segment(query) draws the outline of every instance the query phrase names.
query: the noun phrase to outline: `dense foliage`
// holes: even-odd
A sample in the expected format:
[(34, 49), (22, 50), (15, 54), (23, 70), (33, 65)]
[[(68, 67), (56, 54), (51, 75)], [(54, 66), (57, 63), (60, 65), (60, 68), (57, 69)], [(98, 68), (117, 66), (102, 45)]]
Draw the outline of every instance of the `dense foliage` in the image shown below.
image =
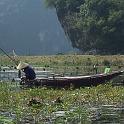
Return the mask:
[(111, 54), (124, 53), (123, 46), (124, 48), (124, 40), (123, 42), (124, 36), (124, 1), (122, 0), (46, 0), (47, 6), (50, 7), (55, 7), (57, 12), (58, 18), (63, 27), (66, 34), (70, 39), (72, 43), (73, 47), (75, 47), (79, 49), (84, 52), (92, 50), (96, 50), (98, 54), (99, 53)]

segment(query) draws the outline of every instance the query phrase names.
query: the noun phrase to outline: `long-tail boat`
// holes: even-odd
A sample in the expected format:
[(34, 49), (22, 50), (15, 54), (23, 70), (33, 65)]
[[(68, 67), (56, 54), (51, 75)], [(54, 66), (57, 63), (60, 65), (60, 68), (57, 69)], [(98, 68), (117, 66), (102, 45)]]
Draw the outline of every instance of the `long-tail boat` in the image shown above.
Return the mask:
[(76, 88), (80, 87), (91, 86), (96, 86), (100, 84), (102, 84), (112, 79), (117, 76), (121, 75), (124, 71), (117, 71), (107, 74), (99, 74), (93, 75), (83, 76), (67, 77), (68, 76), (62, 77), (55, 76), (44, 78), (37, 78), (34, 80), (29, 80), (31, 81), (25, 80), (22, 79), (20, 83), (21, 85), (30, 86), (28, 87), (35, 86), (44, 86), (48, 87), (61, 88), (70, 87), (72, 86)]

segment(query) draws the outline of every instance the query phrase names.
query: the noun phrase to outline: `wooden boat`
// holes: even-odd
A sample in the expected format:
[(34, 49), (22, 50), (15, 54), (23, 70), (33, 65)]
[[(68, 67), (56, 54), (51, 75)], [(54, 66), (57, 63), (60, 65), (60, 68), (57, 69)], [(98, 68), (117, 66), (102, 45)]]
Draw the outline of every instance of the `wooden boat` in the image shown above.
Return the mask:
[(96, 86), (100, 84), (104, 83), (112, 79), (117, 76), (121, 75), (124, 71), (117, 71), (113, 72), (109, 74), (99, 74), (93, 75), (83, 76), (67, 77), (68, 76), (64, 77), (54, 77), (56, 76), (45, 78), (36, 78), (35, 80), (25, 81), (27, 80), (22, 80), (20, 84), (23, 85), (31, 87), (32, 86), (44, 86), (48, 87), (61, 88), (70, 87), (72, 86), (76, 88), (80, 87), (91, 86)]

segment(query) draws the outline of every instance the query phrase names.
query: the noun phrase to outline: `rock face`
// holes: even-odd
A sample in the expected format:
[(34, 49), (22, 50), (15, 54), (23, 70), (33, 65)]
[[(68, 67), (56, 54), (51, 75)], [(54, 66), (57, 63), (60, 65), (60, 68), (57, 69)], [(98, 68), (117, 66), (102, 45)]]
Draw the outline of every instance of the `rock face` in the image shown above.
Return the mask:
[(45, 55), (50, 54), (65, 53), (71, 51), (73, 51), (71, 44), (67, 39), (58, 21), (55, 10), (53, 8), (52, 10), (45, 7), (43, 0), (0, 0), (0, 46), (8, 52), (12, 52), (13, 48), (17, 54), (22, 55)]

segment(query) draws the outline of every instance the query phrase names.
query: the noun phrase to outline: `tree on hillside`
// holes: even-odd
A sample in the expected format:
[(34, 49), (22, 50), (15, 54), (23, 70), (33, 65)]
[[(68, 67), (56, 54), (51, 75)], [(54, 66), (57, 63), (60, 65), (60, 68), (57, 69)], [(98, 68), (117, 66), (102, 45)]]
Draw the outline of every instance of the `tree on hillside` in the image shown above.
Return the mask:
[(73, 47), (75, 47), (85, 52), (94, 49), (98, 51), (100, 53), (109, 53), (113, 54), (120, 53), (124, 53), (124, 48), (123, 50), (124, 44), (124, 1), (122, 0), (46, 0), (47, 5), (51, 7), (55, 7), (56, 9), (59, 20), (66, 33), (70, 39), (72, 43)]

